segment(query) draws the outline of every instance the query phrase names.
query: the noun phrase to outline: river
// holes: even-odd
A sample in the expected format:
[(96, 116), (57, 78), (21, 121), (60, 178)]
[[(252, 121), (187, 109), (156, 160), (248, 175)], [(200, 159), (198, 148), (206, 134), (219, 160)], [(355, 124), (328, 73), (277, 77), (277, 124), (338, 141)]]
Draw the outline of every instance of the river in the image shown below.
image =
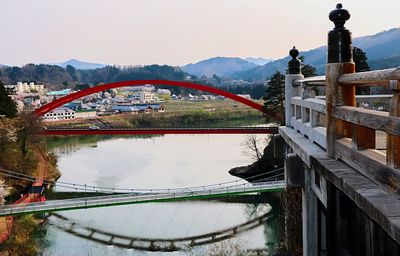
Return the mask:
[[(62, 174), (60, 181), (111, 187), (138, 188), (169, 188), (195, 186), (224, 182), (236, 179), (227, 173), (230, 168), (252, 163), (253, 159), (243, 151), (246, 135), (166, 135), (164, 136), (139, 138), (135, 137), (115, 138), (100, 140), (93, 139), (88, 142), (58, 143), (49, 143), (49, 149), (58, 156), (58, 167)], [(235, 226), (250, 220), (268, 211), (278, 211), (268, 204), (262, 204), (214, 201), (188, 201), (171, 203), (151, 203), (59, 212), (61, 215), (83, 226), (130, 237), (153, 238), (177, 238), (204, 234)], [(200, 246), (183, 251), (169, 253), (151, 252), (120, 248), (118, 246), (99, 243), (67, 233), (52, 225), (47, 226), (44, 237), (39, 238), (43, 255), (189, 255), (206, 255), (211, 251), (221, 251), (255, 249), (276, 247), (277, 239), (277, 218), (270, 218), (264, 224), (225, 241), (209, 245)], [(62, 188), (54, 188), (58, 191), (66, 190)]]

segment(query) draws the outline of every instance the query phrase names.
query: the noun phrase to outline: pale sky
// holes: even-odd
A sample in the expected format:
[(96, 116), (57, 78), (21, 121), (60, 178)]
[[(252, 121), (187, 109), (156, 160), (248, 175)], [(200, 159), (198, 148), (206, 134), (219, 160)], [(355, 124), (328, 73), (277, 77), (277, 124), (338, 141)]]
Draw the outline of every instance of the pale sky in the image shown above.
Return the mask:
[(0, 37), (0, 64), (21, 65), (28, 63), (40, 63), (61, 62), (74, 58), (85, 61), (109, 64), (126, 65), (159, 64), (182, 65), (217, 56), (280, 58), (287, 55), (293, 44), (300, 50), (308, 50), (326, 44), (326, 34), (333, 26), (327, 16), (339, 1), (353, 15), (346, 25), (353, 33), (353, 37), (373, 34), (391, 28), (400, 26), (400, 0), (345, 0), (341, 1), (323, 0), (108, 0), (0, 0)]

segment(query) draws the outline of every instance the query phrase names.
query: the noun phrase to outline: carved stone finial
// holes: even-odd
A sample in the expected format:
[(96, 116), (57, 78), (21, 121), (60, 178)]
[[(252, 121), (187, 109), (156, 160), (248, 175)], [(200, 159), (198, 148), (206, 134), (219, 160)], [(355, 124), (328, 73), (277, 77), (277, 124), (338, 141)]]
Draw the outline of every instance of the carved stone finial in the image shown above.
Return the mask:
[(294, 59), (297, 58), (298, 54), (299, 56), (299, 52), (295, 47), (294, 45), (293, 48), (289, 51), (289, 55)]
[(350, 14), (347, 10), (342, 8), (342, 4), (338, 3), (335, 10), (331, 11), (329, 15), (329, 19), (335, 24), (335, 28), (328, 33), (328, 63), (338, 63), (353, 62), (352, 43), (351, 32), (344, 27), (345, 22), (350, 19)]
[(288, 74), (301, 74), (301, 61), (297, 58), (299, 54), (299, 51), (293, 45), (293, 48), (289, 51), (289, 55), (293, 58), (288, 62)]
[(329, 15), (329, 19), (335, 24), (335, 28), (344, 28), (344, 25), (347, 20), (349, 20), (350, 16), (350, 14), (346, 9), (342, 9), (342, 4), (340, 3), (338, 3), (335, 10), (331, 11)]

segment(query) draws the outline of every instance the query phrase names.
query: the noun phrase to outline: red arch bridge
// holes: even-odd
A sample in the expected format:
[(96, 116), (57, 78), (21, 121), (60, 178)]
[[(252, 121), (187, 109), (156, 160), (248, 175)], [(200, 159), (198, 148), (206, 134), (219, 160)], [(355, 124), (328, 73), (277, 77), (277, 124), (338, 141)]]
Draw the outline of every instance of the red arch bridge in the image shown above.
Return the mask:
[[(208, 127), (202, 128), (143, 128), (136, 129), (128, 128), (120, 128), (106, 127), (104, 128), (96, 127), (96, 129), (84, 128), (76, 129), (78, 128), (54, 128), (45, 130), (45, 135), (76, 135), (99, 134), (261, 134), (277, 134), (277, 127), (224, 127), (212, 128)], [(95, 93), (111, 89), (130, 86), (139, 86), (144, 84), (163, 85), (181, 87), (203, 91), (225, 97), (244, 104), (265, 114), (263, 105), (232, 93), (214, 87), (182, 81), (158, 80), (130, 80), (100, 85), (76, 92), (60, 98), (45, 105), (35, 111), (38, 116), (42, 116), (54, 109), (72, 101), (89, 95)]]

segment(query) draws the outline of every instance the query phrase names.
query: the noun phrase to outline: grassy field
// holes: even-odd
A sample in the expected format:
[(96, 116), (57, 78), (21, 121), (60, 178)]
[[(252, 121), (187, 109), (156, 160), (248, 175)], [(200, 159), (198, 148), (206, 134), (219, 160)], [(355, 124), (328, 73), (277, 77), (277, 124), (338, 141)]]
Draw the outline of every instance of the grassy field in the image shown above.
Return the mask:
[[(245, 109), (248, 110), (252, 110), (251, 108), (245, 105), (229, 99), (220, 100), (198, 101), (171, 101), (162, 103), (166, 108), (166, 112), (185, 112), (195, 110), (202, 110), (211, 111), (220, 109), (236, 111), (237, 110), (241, 110)], [(257, 100), (253, 101), (263, 104), (263, 101)]]

